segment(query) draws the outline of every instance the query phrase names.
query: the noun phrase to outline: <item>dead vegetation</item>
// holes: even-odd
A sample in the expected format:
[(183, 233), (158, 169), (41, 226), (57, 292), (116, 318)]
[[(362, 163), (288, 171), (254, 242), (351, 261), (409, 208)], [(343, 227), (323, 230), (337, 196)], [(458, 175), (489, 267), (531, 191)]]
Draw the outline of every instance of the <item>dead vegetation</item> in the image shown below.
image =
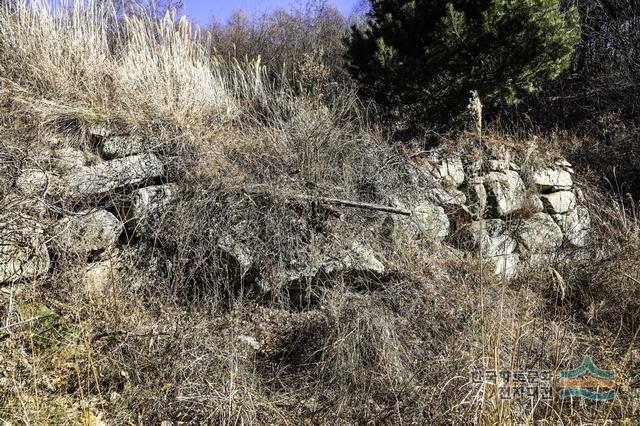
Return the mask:
[[(82, 265), (74, 257), (54, 259), (53, 273), (43, 282), (16, 283), (1, 289), (3, 326), (0, 330), (0, 419), (10, 424), (158, 424), (163, 421), (187, 424), (436, 424), (631, 423), (638, 416), (639, 329), (637, 236), (639, 227), (635, 210), (588, 185), (596, 231), (589, 259), (541, 265), (509, 283), (489, 276), (478, 263), (389, 232), (389, 214), (314, 203), (314, 197), (327, 196), (388, 205), (390, 196), (411, 192), (410, 145), (388, 145), (387, 134), (370, 123), (365, 109), (350, 91), (302, 92), (267, 82), (258, 63), (244, 65), (208, 56), (207, 38), (169, 17), (159, 21), (143, 16), (115, 22), (109, 3), (49, 12), (19, 3), (0, 12), (0, 90), (3, 96), (0, 136), (0, 186), (3, 218), (21, 214), (21, 205), (9, 202), (18, 172), (29, 165), (46, 169), (47, 134), (62, 135), (61, 145), (89, 150), (88, 128), (99, 124), (144, 134), (167, 160), (170, 178), (181, 184), (182, 196), (140, 235), (127, 234), (128, 242), (143, 240), (145, 249), (126, 253), (125, 273), (115, 273), (109, 287), (89, 292)], [(619, 382), (615, 401), (593, 403), (557, 398), (546, 400), (499, 400), (495, 386), (471, 382), (471, 370), (534, 369), (555, 371), (579, 364), (584, 354), (590, 354), (600, 367), (615, 369)], [(381, 277), (332, 277), (330, 284), (315, 289), (313, 304), (293, 304), (283, 272), (302, 269), (321, 256), (335, 256), (352, 242), (368, 242), (390, 266)], [(219, 242), (229, 237), (254, 260), (249, 270), (229, 262)], [(62, 209), (78, 211), (85, 205), (45, 205), (44, 218), (59, 218)]]

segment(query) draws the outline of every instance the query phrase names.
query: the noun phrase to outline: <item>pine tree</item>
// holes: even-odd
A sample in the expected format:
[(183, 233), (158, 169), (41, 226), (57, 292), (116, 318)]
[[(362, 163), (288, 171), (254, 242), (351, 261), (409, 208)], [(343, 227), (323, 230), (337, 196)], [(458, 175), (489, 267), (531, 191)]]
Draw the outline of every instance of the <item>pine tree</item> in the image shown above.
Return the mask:
[(577, 11), (573, 7), (561, 12), (558, 0), (372, 0), (366, 28), (354, 27), (348, 45), (348, 67), (365, 91), (385, 107), (389, 116), (417, 123), (447, 123), (459, 116), (466, 106), (471, 89), (478, 91), (484, 103), (489, 106), (518, 103), (525, 95), (539, 92), (544, 82), (557, 78), (569, 65), (574, 45), (578, 42), (580, 30)]

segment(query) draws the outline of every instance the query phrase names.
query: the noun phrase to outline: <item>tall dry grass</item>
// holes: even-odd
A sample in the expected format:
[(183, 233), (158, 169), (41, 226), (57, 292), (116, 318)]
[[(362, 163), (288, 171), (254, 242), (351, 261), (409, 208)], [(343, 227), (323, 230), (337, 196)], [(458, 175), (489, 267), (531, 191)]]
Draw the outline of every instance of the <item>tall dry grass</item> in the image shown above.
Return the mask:
[(110, 1), (66, 2), (53, 8), (50, 2), (39, 0), (32, 2), (21, 0), (14, 5), (6, 1), (0, 10), (0, 77), (4, 99), (12, 99), (12, 112), (33, 114), (42, 123), (77, 121), (92, 123), (121, 122), (133, 127), (164, 123), (182, 128), (215, 129), (238, 116), (243, 101), (261, 96), (265, 89), (259, 62), (243, 65), (223, 61), (211, 55), (211, 38), (197, 29), (185, 18), (176, 23), (174, 15), (168, 14), (159, 20), (143, 14), (118, 20), (114, 5)]

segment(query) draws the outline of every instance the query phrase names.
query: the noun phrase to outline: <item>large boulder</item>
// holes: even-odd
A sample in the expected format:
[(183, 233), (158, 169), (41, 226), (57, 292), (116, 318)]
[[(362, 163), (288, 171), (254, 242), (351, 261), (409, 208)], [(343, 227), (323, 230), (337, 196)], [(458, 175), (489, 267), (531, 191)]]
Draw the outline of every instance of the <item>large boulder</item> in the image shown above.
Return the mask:
[(577, 206), (575, 209), (565, 214), (552, 215), (553, 217), (560, 227), (565, 235), (565, 237), (569, 243), (576, 247), (585, 247), (588, 243), (589, 233), (591, 226), (591, 221), (588, 209), (582, 206)]
[(536, 213), (529, 218), (516, 220), (513, 224), (513, 234), (520, 245), (525, 251), (532, 253), (548, 253), (556, 251), (561, 245), (563, 240), (562, 230), (548, 214), (542, 213)]
[(74, 216), (69, 216), (64, 218), (58, 223), (54, 229), (54, 242), (56, 250), (62, 254), (68, 254), (83, 255), (92, 252), (104, 250), (116, 243), (123, 229), (123, 224), (112, 214), (105, 210), (91, 211), (82, 212)]
[(461, 242), (460, 246), (462, 249), (475, 251), (480, 253), (484, 257), (490, 257), (511, 254), (515, 249), (517, 245), (516, 241), (507, 233), (507, 226), (506, 222), (500, 219), (492, 219), (490, 220), (483, 220), (472, 222), (461, 229)]
[(146, 180), (162, 177), (164, 170), (162, 162), (153, 154), (144, 154), (114, 160), (88, 167), (84, 167), (63, 177), (61, 184), (63, 192), (76, 197), (82, 197), (106, 193), (115, 189), (140, 183)]
[(525, 201), (526, 191), (524, 183), (518, 173), (510, 170), (502, 172), (491, 172), (484, 176), (484, 182), (488, 198), (488, 204), (493, 213), (498, 217), (503, 217), (512, 213), (522, 208)]
[(569, 172), (560, 168), (543, 168), (534, 171), (532, 177), (535, 184), (539, 187), (541, 191), (558, 191), (571, 189), (573, 184), (571, 176)]
[(49, 254), (42, 233), (38, 231), (32, 226), (17, 226), (13, 220), (3, 220), (0, 229), (0, 283), (9, 283), (25, 279), (33, 279), (41, 276), (47, 273), (50, 263)]
[(564, 214), (574, 209), (576, 205), (576, 197), (574, 193), (570, 191), (560, 191), (541, 195), (540, 198), (546, 210), (551, 214)]

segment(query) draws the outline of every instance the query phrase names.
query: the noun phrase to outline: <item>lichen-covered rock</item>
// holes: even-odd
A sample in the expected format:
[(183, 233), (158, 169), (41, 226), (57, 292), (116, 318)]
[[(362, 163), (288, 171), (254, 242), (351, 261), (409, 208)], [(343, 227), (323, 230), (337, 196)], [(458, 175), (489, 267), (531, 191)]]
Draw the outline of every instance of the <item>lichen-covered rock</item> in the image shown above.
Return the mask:
[(25, 170), (20, 174), (16, 180), (16, 186), (24, 195), (39, 195), (41, 196), (52, 186), (54, 178), (43, 170)]
[(431, 155), (423, 166), (431, 174), (442, 181), (446, 185), (457, 187), (463, 183), (465, 179), (465, 174), (462, 159), (456, 155), (448, 155), (440, 153)]
[(489, 207), (497, 217), (503, 217), (512, 213), (522, 208), (525, 202), (526, 190), (523, 182), (518, 173), (510, 170), (502, 172), (491, 172), (484, 176), (485, 187), (487, 194)]
[(582, 206), (577, 206), (576, 208), (565, 214), (552, 215), (553, 217), (560, 227), (565, 235), (565, 237), (569, 243), (576, 247), (585, 247), (588, 243), (589, 233), (591, 226), (591, 221), (588, 209)]
[(443, 240), (449, 233), (450, 223), (444, 209), (440, 206), (435, 205), (427, 201), (423, 201), (412, 207), (412, 215), (408, 218), (403, 218), (399, 219), (402, 227), (404, 227), (411, 238), (416, 239), (424, 239), (439, 242)]
[(47, 273), (50, 263), (49, 254), (41, 232), (36, 231), (33, 227), (27, 226), (17, 226), (12, 221), (8, 221), (4, 218), (0, 227), (0, 283), (9, 283), (25, 279), (34, 279)]
[(158, 214), (161, 210), (175, 200), (179, 189), (176, 184), (166, 184), (162, 185), (158, 185), (141, 188), (133, 192), (130, 203), (124, 207), (126, 225), (128, 229), (132, 229), (137, 226), (146, 219)]
[(104, 210), (89, 212), (82, 212), (75, 216), (69, 216), (62, 219), (54, 229), (54, 237), (53, 241), (58, 252), (62, 254), (72, 254), (79, 255), (106, 249), (116, 243), (123, 229), (123, 224), (112, 214)]
[(534, 194), (529, 194), (526, 199), (524, 209), (531, 213), (539, 213), (544, 211), (544, 205), (542, 201), (538, 195)]
[(500, 219), (492, 219), (488, 220), (482, 220), (473, 222), (463, 227), (460, 232), (461, 236), (461, 242), (460, 247), (468, 251), (475, 251), (479, 253), (484, 257), (492, 257), (502, 255), (511, 254), (515, 249), (517, 245), (516, 241), (507, 233), (507, 227), (506, 222)]
[(124, 186), (137, 184), (149, 179), (162, 177), (164, 171), (163, 164), (154, 154), (143, 154), (109, 161), (98, 165), (83, 168), (63, 177), (61, 184), (61, 190), (70, 196), (81, 197), (105, 193)]
[(55, 151), (54, 152), (53, 164), (55, 169), (60, 172), (65, 173), (69, 172), (69, 171), (81, 169), (85, 164), (86, 160), (83, 152), (72, 148), (62, 148)]
[(506, 254), (492, 257), (488, 258), (488, 262), (490, 267), (492, 268), (492, 272), (497, 276), (506, 279), (514, 278), (518, 275), (519, 256), (516, 252), (511, 254)]
[(99, 148), (100, 154), (106, 159), (111, 159), (120, 158), (142, 153), (143, 152), (148, 151), (148, 141), (142, 137), (138, 136), (106, 136), (100, 141)]
[(536, 213), (529, 218), (516, 220), (513, 224), (513, 235), (524, 250), (533, 253), (547, 253), (555, 251), (561, 246), (563, 239), (563, 235), (561, 229), (549, 215), (545, 213)]
[(234, 238), (229, 234), (219, 238), (217, 245), (224, 255), (230, 271), (229, 272), (241, 280), (247, 276), (254, 266), (254, 259), (248, 247)]
[(535, 170), (533, 174), (533, 182), (543, 191), (555, 191), (572, 189), (571, 188), (573, 184), (571, 176), (569, 172), (560, 168), (546, 168)]
[(574, 193), (570, 191), (560, 191), (547, 194), (543, 194), (539, 197), (548, 213), (555, 214), (564, 214), (574, 209), (576, 205), (576, 197)]

